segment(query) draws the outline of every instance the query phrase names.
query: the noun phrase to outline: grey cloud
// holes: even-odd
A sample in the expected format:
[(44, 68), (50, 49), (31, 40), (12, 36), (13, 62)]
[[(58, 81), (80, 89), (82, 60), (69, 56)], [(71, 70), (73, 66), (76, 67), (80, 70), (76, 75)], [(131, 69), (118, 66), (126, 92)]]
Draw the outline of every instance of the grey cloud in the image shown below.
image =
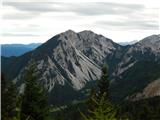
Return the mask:
[(40, 35), (31, 34), (27, 33), (29, 34), (25, 33), (24, 34), (20, 33), (13, 33), (15, 34), (11, 33), (2, 33), (2, 36), (7, 37), (20, 37), (24, 36), (31, 37), (36, 37)]
[(5, 2), (53, 2), (53, 0), (5, 0)]
[(38, 13), (45, 12), (49, 12), (53, 11), (51, 12), (57, 11), (61, 11), (61, 10), (56, 8), (56, 7), (53, 6), (57, 4), (55, 4), (47, 2), (43, 3), (45, 2), (3, 2), (3, 5), (6, 6), (11, 6), (18, 10), (22, 11), (31, 12), (40, 12)]
[[(150, 20), (145, 21), (146, 15), (147, 14), (144, 14), (145, 9), (147, 9), (144, 5), (136, 4), (130, 4), (110, 3), (72, 3), (52, 2), (3, 2), (4, 6), (11, 6), (20, 11), (22, 13), (18, 14), (5, 14), (3, 18), (6, 19), (28, 19), (36, 17), (47, 12), (53, 12), (51, 13), (57, 12), (62, 13), (71, 12), (76, 14), (74, 15), (90, 17), (91, 16), (108, 15), (119, 15), (119, 16), (128, 18), (128, 20), (121, 20), (117, 19), (117, 21), (98, 21), (94, 24), (102, 27), (109, 27), (107, 26), (113, 27), (111, 26), (116, 27), (122, 29), (132, 29), (153, 30), (158, 29), (158, 21), (153, 21), (152, 19), (153, 17), (151, 13), (148, 17)], [(71, 18), (72, 20), (72, 17), (68, 16), (70, 17), (66, 18), (67, 20)]]
[(85, 4), (71, 5), (70, 10), (71, 10), (78, 14), (87, 15), (108, 15), (112, 14), (112, 15), (116, 14), (114, 15), (121, 14), (129, 14), (138, 10), (144, 9), (144, 6), (143, 5), (133, 4), (125, 4), (109, 3), (83, 3)]
[(94, 23), (98, 26), (109, 28), (110, 27), (115, 28), (116, 26), (116, 29), (127, 30), (139, 29), (144, 30), (157, 30), (159, 29), (159, 25), (158, 21), (148, 20), (132, 20), (124, 21), (126, 20), (122, 21), (123, 20), (119, 21), (98, 21)]
[(3, 2), (4, 6), (11, 6), (21, 11), (34, 12), (72, 12), (77, 14), (86, 15), (96, 15), (119, 14), (128, 14), (132, 12), (140, 10), (146, 8), (142, 5), (136, 4), (129, 4), (111, 3), (67, 3), (49, 2), (14, 2)]
[(3, 5), (4, 7), (9, 6), (14, 8), (18, 10), (18, 12), (16, 13), (11, 13), (3, 14), (3, 19), (12, 20), (22, 20), (34, 18), (39, 16), (44, 13), (49, 12), (53, 12), (58, 11), (56, 12), (60, 11), (60, 9), (54, 8), (54, 5), (46, 2), (47, 3), (37, 2), (3, 2)]
[(13, 14), (9, 13), (5, 14), (1, 17), (4, 19), (11, 20), (19, 20), (17, 19), (22, 20), (24, 19), (24, 20), (33, 18), (39, 15), (37, 14), (33, 14), (35, 13), (29, 14), (30, 13), (25, 13), (21, 12), (23, 13), (11, 13)]

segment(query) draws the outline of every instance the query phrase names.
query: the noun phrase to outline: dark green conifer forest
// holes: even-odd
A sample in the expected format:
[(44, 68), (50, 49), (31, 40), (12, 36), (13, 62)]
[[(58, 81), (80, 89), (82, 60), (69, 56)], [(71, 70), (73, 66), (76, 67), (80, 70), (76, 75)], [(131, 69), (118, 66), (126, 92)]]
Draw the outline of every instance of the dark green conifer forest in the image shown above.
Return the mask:
[(34, 62), (29, 65), (26, 71), (25, 78), (24, 76), (25, 85), (24, 92), (21, 94), (18, 93), (18, 89), (15, 84), (11, 82), (6, 82), (9, 81), (5, 79), (5, 74), (1, 73), (1, 111), (1, 119), (4, 120), (160, 120), (160, 97), (155, 97), (134, 101), (125, 100), (120, 103), (113, 103), (110, 97), (109, 85), (110, 85), (109, 75), (107, 66), (102, 67), (102, 73), (101, 78), (97, 81), (97, 85), (90, 90), (90, 95), (85, 100), (79, 101), (74, 104), (68, 104), (64, 106), (50, 106), (48, 103), (48, 97), (47, 92), (42, 84), (38, 80), (36, 74), (36, 68)]

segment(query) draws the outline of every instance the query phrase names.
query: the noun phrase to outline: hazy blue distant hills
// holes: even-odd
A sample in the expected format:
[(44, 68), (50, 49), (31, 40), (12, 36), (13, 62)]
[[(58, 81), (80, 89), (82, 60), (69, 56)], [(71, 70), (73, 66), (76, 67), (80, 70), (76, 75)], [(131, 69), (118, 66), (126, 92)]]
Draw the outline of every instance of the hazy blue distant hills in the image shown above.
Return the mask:
[(9, 57), (12, 56), (18, 56), (23, 55), (23, 54), (32, 50), (36, 48), (40, 45), (42, 44), (40, 43), (32, 43), (30, 44), (26, 44), (28, 45), (22, 44), (2, 44), (1, 47), (1, 56)]
[(126, 42), (120, 42), (117, 44), (123, 45), (121, 46), (132, 45), (138, 42), (138, 40), (132, 40), (134, 41)]

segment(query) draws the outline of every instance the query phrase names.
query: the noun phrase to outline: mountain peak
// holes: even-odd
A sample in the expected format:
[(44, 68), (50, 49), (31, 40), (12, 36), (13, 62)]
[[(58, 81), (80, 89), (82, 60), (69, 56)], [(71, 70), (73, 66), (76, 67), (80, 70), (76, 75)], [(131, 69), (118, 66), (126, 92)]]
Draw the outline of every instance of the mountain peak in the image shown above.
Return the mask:
[(84, 30), (78, 33), (82, 34), (80, 33), (82, 33), (95, 34), (93, 31), (89, 30)]
[[(94, 31), (88, 30), (84, 30), (78, 33), (81, 34), (97, 34), (93, 32)], [(66, 31), (62, 33), (69, 34), (74, 34), (72, 33), (76, 34), (76, 32), (70, 29), (69, 29)]]
[(153, 44), (160, 43), (160, 35), (153, 35), (149, 36), (141, 40), (140, 43), (145, 44)]
[(160, 46), (160, 35), (152, 35), (150, 36), (149, 36), (143, 39), (136, 44), (136, 47), (137, 45), (140, 49), (143, 48), (150, 48), (156, 52), (159, 52)]
[(62, 33), (69, 34), (75, 34), (76, 32), (70, 29), (64, 32)]
[[(62, 39), (69, 39), (76, 38), (74, 37), (78, 34), (74, 31), (69, 29), (70, 30), (68, 30), (64, 32), (59, 34), (62, 38)], [(64, 37), (65, 38), (63, 38), (63, 37)]]
[[(160, 44), (142, 44), (139, 42), (133, 45), (124, 47), (120, 46), (104, 36), (95, 33), (89, 30), (85, 30), (77, 33), (71, 30), (68, 30), (53, 37), (43, 44), (36, 49), (27, 53), (22, 56), (17, 57), (13, 58), (6, 58), (2, 57), (2, 72), (8, 75), (10, 80), (14, 80), (17, 84), (19, 88), (22, 88), (24, 84), (23, 80), (25, 76), (25, 71), (30, 61), (34, 60), (37, 67), (37, 72), (38, 80), (43, 84), (50, 94), (50, 100), (49, 101), (53, 103), (58, 101), (62, 103), (65, 101), (69, 103), (75, 98), (79, 100), (82, 92), (79, 90), (84, 90), (91, 86), (95, 83), (94, 79), (95, 80), (99, 79), (101, 72), (100, 67), (104, 64), (108, 64), (111, 77), (112, 86), (111, 87), (112, 95), (111, 97), (116, 100), (119, 100), (124, 98), (130, 94), (130, 91), (136, 91), (144, 88), (144, 86), (150, 82), (152, 77), (151, 74), (159, 77), (160, 64), (159, 66), (160, 56), (159, 48)], [(143, 41), (151, 40), (152, 37), (159, 41), (159, 37), (153, 35), (154, 36), (150, 37)], [(136, 76), (133, 74), (135, 72)], [(71, 96), (76, 95), (75, 97)]]

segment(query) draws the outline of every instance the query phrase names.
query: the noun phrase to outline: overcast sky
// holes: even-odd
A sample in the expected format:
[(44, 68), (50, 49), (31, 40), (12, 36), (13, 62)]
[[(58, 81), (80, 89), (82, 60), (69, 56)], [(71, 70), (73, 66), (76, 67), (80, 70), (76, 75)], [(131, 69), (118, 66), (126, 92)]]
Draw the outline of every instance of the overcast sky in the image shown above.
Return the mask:
[[(109, 0), (98, 2), (84, 2), (88, 0), (79, 0), (82, 2), (63, 2), (62, 0), (58, 0), (59, 2), (48, 0), (3, 0), (2, 6), (0, 11), (2, 16), (0, 24), (2, 33), (0, 37), (0, 43), (2, 44), (7, 43), (11, 44), (12, 43), (21, 43), (26, 44), (30, 43), (43, 42), (47, 41), (48, 39), (57, 34), (65, 31), (69, 29), (73, 30), (73, 31), (77, 32), (85, 30), (90, 30), (96, 33), (101, 34), (111, 39), (116, 42), (123, 42), (128, 41), (139, 40), (147, 36), (154, 34), (160, 34), (160, 24), (160, 11), (158, 1), (160, 0)], [(89, 0), (87, 1), (93, 1)]]

